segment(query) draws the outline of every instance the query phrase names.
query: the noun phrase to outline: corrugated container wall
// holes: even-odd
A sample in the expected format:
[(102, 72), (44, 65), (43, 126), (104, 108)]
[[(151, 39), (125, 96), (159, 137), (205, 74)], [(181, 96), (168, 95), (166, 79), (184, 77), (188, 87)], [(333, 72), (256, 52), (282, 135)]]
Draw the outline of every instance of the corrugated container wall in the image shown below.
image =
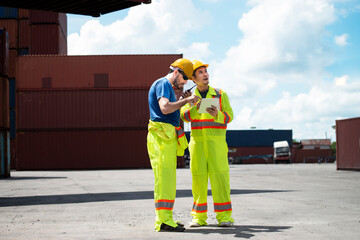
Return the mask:
[(0, 77), (0, 131), (7, 130), (9, 129), (9, 84), (8, 79), (5, 77)]
[(30, 32), (29, 19), (23, 19), (19, 20), (19, 48), (27, 48), (27, 50), (30, 46)]
[(30, 11), (31, 10), (25, 9), (18, 9), (18, 18), (21, 19), (29, 19)]
[(335, 160), (332, 155), (332, 150), (330, 149), (302, 149), (292, 148), (292, 163), (319, 163), (330, 162), (334, 162)]
[(19, 56), (17, 68), (17, 120), (18, 130), (16, 136), (15, 156), (13, 158), (17, 170), (42, 169), (97, 169), (120, 168), (150, 168), (146, 145), (147, 125), (149, 117), (149, 111), (147, 102), (148, 90), (153, 81), (167, 74), (170, 64), (183, 55), (130, 55), (108, 56)]
[(19, 132), (17, 136), (18, 146), (18, 157), (17, 170), (23, 170), (65, 169), (102, 169), (125, 168), (139, 168), (150, 167), (146, 146), (147, 129), (137, 130), (111, 130), (89, 131), (57, 131)]
[(9, 66), (9, 43), (9, 37), (8, 33), (6, 29), (1, 29), (0, 27), (0, 75), (1, 77), (5, 77), (8, 76)]
[(36, 24), (60, 24), (60, 22), (64, 19), (62, 19), (65, 14), (66, 17), (66, 14), (62, 13), (53, 12), (40, 10), (30, 10), (29, 16), (31, 25)]
[(74, 88), (92, 88), (96, 87), (105, 88), (139, 88), (148, 89), (154, 80), (167, 74), (170, 64), (177, 59), (182, 57), (181, 53), (178, 55), (107, 55), (85, 56), (19, 56), (17, 63), (17, 89), (32, 89), (51, 88), (55, 89)]
[(29, 129), (33, 130), (38, 129), (83, 129), (106, 128), (142, 128), (146, 130), (149, 118), (148, 99), (148, 89), (90, 89), (86, 90), (55, 90), (25, 91), (17, 93), (18, 101), (18, 116), (17, 125), (19, 130)]
[(360, 116), (359, 118), (355, 118), (340, 120), (336, 120), (336, 154), (337, 170), (360, 170)]
[(16, 48), (17, 46), (18, 27), (18, 23), (16, 19), (0, 19), (0, 28), (4, 28), (7, 30), (9, 37), (9, 48)]
[(67, 54), (67, 46), (66, 42), (67, 40), (66, 36), (61, 29), (60, 25), (50, 24), (39, 24), (37, 25), (31, 25), (31, 31), (30, 29), (31, 34), (30, 41), (30, 54)]

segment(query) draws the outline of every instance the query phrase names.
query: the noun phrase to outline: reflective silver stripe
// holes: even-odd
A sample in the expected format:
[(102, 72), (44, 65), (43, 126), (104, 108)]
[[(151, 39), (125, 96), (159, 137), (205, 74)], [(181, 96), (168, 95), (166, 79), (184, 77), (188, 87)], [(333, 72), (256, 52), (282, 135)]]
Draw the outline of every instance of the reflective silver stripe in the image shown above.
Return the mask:
[(207, 204), (199, 206), (194, 203), (193, 205), (193, 209), (194, 211), (203, 212), (207, 211)]
[(224, 205), (214, 204), (214, 209), (215, 213), (217, 211), (228, 211), (232, 210), (232, 208), (231, 203), (229, 203)]
[(225, 124), (229, 123), (230, 119), (230, 118), (227, 112), (224, 112), (225, 118), (224, 123), (225, 121)]
[(177, 136), (180, 137), (183, 133), (184, 135), (184, 129), (180, 127), (179, 129), (176, 129)]
[(174, 202), (170, 202), (166, 201), (167, 202), (163, 201), (158, 201), (160, 202), (155, 202), (155, 207), (156, 209), (161, 208), (165, 208), (172, 209), (174, 205)]
[(214, 97), (219, 98), (221, 97), (220, 90), (221, 89), (214, 88), (215, 91), (217, 95)]
[(190, 114), (190, 110), (186, 110), (184, 113), (184, 117), (186, 121), (191, 122)]
[(191, 122), (191, 127), (225, 127), (228, 125), (219, 123), (215, 122), (211, 122), (205, 121), (203, 122)]

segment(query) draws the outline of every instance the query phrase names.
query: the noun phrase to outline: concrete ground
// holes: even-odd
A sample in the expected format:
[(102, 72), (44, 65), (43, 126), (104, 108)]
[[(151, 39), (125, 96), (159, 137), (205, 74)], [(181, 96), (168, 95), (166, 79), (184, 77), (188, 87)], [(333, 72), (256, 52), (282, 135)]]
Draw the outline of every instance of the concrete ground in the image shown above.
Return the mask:
[(216, 227), (216, 220), (212, 204), (212, 196), (208, 197), (209, 211), (209, 226), (201, 228), (189, 228), (188, 224), (191, 220), (190, 212), (193, 202), (191, 194), (191, 177), (189, 169), (177, 169), (177, 195), (174, 211), (175, 218), (185, 223), (186, 231), (182, 233), (154, 232), (154, 225), (153, 174), (151, 169), (92, 171), (35, 171), (11, 172), (12, 178), (0, 180), (0, 240), (45, 239), (72, 239), (100, 240), (122, 239), (235, 239), (299, 239), (330, 240), (334, 239), (349, 240), (360, 240), (360, 172), (346, 171), (337, 171), (335, 164), (253, 165), (230, 165), (234, 226), (227, 228)]

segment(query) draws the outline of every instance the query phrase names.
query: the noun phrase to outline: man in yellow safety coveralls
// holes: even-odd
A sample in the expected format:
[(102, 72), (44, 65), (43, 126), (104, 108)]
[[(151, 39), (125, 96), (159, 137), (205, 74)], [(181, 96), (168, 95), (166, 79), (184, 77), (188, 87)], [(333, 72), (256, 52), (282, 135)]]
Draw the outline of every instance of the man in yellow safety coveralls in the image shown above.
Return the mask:
[(174, 89), (183, 89), (184, 84), (186, 84), (188, 79), (192, 77), (193, 66), (190, 60), (182, 58), (171, 64), (169, 72), (166, 76), (155, 81), (150, 88), (148, 97), (150, 113), (150, 120), (148, 126), (147, 147), (149, 156), (155, 179), (154, 192), (156, 216), (155, 227), (155, 231), (166, 231), (181, 232), (185, 230), (184, 225), (173, 221), (173, 210), (176, 193), (176, 177), (177, 155), (182, 156), (188, 144), (183, 130), (180, 126), (180, 113), (179, 109), (187, 103), (196, 103), (200, 98), (190, 93), (186, 93), (177, 101)]
[(209, 87), (209, 75), (207, 71), (208, 64), (205, 64), (197, 60), (193, 60), (193, 67), (194, 70), (192, 79), (197, 85), (194, 94), (203, 98), (218, 98), (220, 106), (219, 110), (213, 105), (207, 108), (205, 113), (197, 113), (201, 104), (201, 100), (195, 104), (189, 103), (181, 108), (181, 118), (186, 122), (191, 122), (191, 136), (189, 144), (189, 150), (191, 159), (190, 164), (190, 168), (192, 175), (192, 189), (194, 201), (191, 214), (194, 217), (189, 227), (198, 227), (207, 225), (207, 202), (208, 180), (210, 178), (211, 187), (218, 226), (225, 227), (232, 226), (235, 220), (231, 217), (232, 209), (230, 195), (230, 183), (228, 159), (228, 147), (226, 141), (226, 132), (227, 124), (231, 122), (233, 118), (233, 112), (227, 95), (223, 90)]

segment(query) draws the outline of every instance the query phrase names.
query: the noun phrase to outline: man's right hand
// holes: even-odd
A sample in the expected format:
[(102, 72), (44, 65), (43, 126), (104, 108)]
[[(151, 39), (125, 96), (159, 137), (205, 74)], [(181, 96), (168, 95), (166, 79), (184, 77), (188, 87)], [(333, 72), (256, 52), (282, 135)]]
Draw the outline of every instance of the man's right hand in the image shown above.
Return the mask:
[(190, 95), (192, 96), (188, 96), (186, 99), (188, 103), (190, 103), (194, 104), (198, 102), (201, 98), (199, 96), (195, 95)]

